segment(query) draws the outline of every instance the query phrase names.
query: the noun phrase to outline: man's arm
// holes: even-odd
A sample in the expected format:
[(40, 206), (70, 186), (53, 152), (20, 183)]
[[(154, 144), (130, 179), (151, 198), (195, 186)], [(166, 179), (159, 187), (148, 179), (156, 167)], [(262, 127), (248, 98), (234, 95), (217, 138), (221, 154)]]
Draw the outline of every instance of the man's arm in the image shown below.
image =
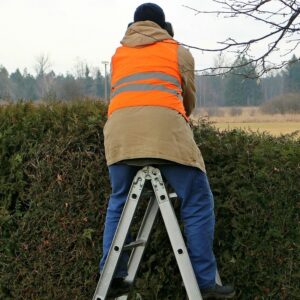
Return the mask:
[(186, 112), (187, 116), (191, 116), (190, 115), (195, 107), (196, 98), (195, 81), (194, 70), (195, 66), (194, 63), (194, 59), (191, 53), (185, 48), (181, 46), (179, 46), (178, 51), (178, 62), (182, 80), (183, 98), (183, 102)]

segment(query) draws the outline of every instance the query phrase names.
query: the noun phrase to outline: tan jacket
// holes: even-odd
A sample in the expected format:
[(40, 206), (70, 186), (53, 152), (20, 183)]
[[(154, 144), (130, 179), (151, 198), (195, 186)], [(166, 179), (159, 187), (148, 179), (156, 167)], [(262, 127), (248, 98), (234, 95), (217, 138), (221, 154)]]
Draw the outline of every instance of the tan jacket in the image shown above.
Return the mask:
[[(182, 115), (176, 111), (168, 108), (152, 106), (143, 106), (139, 107), (130, 107), (121, 109), (114, 112), (108, 120), (104, 128), (104, 134), (105, 152), (108, 166), (124, 160), (140, 158), (154, 158), (167, 160), (189, 166), (193, 166), (205, 171), (205, 167), (201, 153), (195, 142), (191, 128)], [(149, 21), (144, 21), (135, 23), (128, 28), (121, 44), (130, 47), (139, 47), (166, 39), (171, 39), (171, 36), (156, 23)], [(187, 115), (190, 115), (195, 105), (194, 64), (194, 59), (188, 50), (180, 46), (178, 47), (178, 59), (180, 74), (182, 78), (183, 100), (184, 105)]]

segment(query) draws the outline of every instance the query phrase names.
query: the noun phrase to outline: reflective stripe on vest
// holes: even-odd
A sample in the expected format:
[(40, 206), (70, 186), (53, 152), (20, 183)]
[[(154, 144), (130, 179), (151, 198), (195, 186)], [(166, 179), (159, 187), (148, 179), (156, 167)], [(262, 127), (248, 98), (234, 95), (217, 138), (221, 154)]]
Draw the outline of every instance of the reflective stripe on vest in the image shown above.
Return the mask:
[[(127, 76), (121, 79), (114, 84), (112, 88), (113, 92), (112, 93), (112, 98), (119, 94), (123, 92), (134, 91), (151, 91), (156, 90), (173, 94), (176, 95), (182, 102), (181, 90), (181, 86), (177, 79), (167, 74), (162, 73), (158, 72), (149, 72), (145, 73), (140, 73)], [(176, 86), (180, 92), (173, 89), (168, 88), (162, 84), (138, 83), (130, 83), (134, 81), (144, 80), (147, 79), (159, 79)], [(126, 85), (121, 85), (126, 83)]]
[(128, 83), (132, 81), (143, 80), (147, 79), (156, 78), (160, 79), (164, 81), (170, 82), (177, 86), (180, 90), (181, 89), (181, 85), (179, 81), (174, 77), (170, 75), (160, 72), (141, 72), (143, 73), (139, 73), (131, 75), (124, 77), (116, 82), (113, 86), (113, 88), (125, 83)]
[(112, 59), (112, 82), (111, 101), (109, 106), (108, 117), (116, 110), (132, 106), (161, 106), (176, 110), (182, 114), (187, 119), (183, 103), (181, 78), (178, 63), (178, 44), (172, 40), (166, 40), (166, 42), (162, 41), (143, 47), (132, 48), (123, 46), (118, 48)]

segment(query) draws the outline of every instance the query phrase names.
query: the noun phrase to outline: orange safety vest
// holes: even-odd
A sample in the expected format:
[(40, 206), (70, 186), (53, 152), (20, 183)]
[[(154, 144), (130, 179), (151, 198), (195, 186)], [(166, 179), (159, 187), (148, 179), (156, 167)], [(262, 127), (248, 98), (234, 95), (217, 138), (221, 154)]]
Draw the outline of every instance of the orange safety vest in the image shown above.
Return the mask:
[(108, 111), (108, 117), (115, 111), (122, 108), (136, 106), (161, 106), (176, 110), (184, 116), (188, 121), (183, 103), (182, 92), (182, 83), (178, 63), (178, 44), (173, 40), (164, 40), (150, 45), (134, 48), (123, 46), (117, 48), (116, 52), (112, 58), (112, 64), (111, 99)]

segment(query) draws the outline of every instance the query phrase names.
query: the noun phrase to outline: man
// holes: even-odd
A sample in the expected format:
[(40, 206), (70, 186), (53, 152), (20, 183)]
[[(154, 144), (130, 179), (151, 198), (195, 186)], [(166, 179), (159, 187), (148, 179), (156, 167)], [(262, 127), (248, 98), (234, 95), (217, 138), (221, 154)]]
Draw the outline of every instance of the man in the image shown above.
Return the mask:
[[(158, 5), (151, 3), (144, 3), (137, 8), (134, 15), (134, 22), (128, 28), (119, 48), (112, 58), (112, 91), (108, 114), (108, 119), (104, 129), (106, 156), (112, 188), (112, 193), (108, 204), (103, 241), (103, 256), (100, 263), (100, 273), (103, 267), (123, 208), (133, 179), (138, 169), (145, 165), (154, 165), (159, 168), (163, 176), (173, 188), (181, 200), (181, 217), (184, 223), (184, 228), (189, 254), (201, 292), (204, 298), (211, 296), (215, 296), (219, 298), (231, 298), (235, 292), (231, 286), (219, 286), (215, 284), (216, 263), (213, 251), (214, 218), (213, 205), (213, 198), (205, 172), (205, 166), (200, 151), (195, 143), (188, 119), (195, 105), (194, 64), (193, 58), (189, 51), (181, 46), (172, 38), (173, 34), (165, 20), (164, 12)], [(124, 278), (127, 274), (127, 257), (124, 253), (120, 259), (112, 286), (122, 286)]]

